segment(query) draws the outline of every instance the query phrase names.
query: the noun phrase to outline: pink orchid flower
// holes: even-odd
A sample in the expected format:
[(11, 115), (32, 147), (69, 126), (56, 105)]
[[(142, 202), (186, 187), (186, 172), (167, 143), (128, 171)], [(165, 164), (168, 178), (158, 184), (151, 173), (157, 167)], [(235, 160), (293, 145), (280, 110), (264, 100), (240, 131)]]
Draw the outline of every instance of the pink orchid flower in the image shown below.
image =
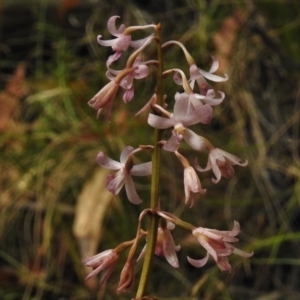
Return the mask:
[[(175, 244), (172, 236), (170, 232), (170, 230), (174, 229), (175, 225), (169, 222), (167, 224), (167, 228), (163, 228), (159, 227), (158, 229), (156, 246), (155, 251), (155, 255), (159, 256), (160, 257), (165, 257), (168, 262), (172, 267), (177, 268), (179, 267), (178, 259), (175, 251), (179, 251), (181, 247), (180, 245), (175, 246)], [(146, 249), (147, 243), (142, 250), (137, 260), (138, 261), (142, 258), (144, 257)]]
[(198, 171), (203, 172), (212, 169), (213, 172), (216, 178), (216, 179), (212, 178), (213, 183), (218, 183), (222, 176), (225, 178), (232, 178), (234, 174), (234, 170), (233, 166), (235, 165), (246, 166), (248, 163), (247, 159), (246, 161), (242, 163), (240, 158), (237, 157), (229, 153), (217, 148), (212, 147), (209, 154), (208, 159), (207, 165), (204, 169), (200, 167), (196, 159), (195, 163), (195, 167)]
[(199, 178), (196, 173), (194, 169), (189, 163), (187, 159), (177, 151), (174, 152), (174, 153), (184, 167), (184, 180), (185, 200), (185, 204), (187, 204), (190, 200), (191, 204), (190, 207), (192, 207), (193, 206), (195, 201), (196, 195), (200, 193), (203, 194), (206, 192), (206, 189), (202, 189), (202, 186)]
[[(227, 81), (229, 77), (225, 73), (224, 77), (212, 74), (216, 72), (219, 67), (219, 63), (217, 59), (212, 56), (213, 62), (211, 67), (209, 71), (205, 71), (200, 68), (198, 68), (194, 60), (183, 44), (177, 41), (167, 41), (163, 46), (163, 48), (173, 44), (180, 46), (184, 53), (188, 63), (190, 66), (190, 76), (189, 83), (191, 88), (194, 89), (195, 82), (196, 82), (200, 91), (200, 95), (195, 93), (195, 98), (200, 99), (203, 103), (207, 103), (212, 106), (218, 105), (222, 102), (226, 95), (222, 92), (219, 92), (221, 96), (220, 98), (215, 98), (215, 93), (212, 87), (206, 80), (207, 79), (216, 82), (222, 82)], [(184, 82), (176, 72), (174, 78), (175, 83), (179, 84), (184, 86)]]
[(109, 249), (96, 255), (86, 259), (82, 262), (87, 266), (92, 266), (94, 270), (85, 278), (88, 279), (96, 275), (100, 272), (106, 269), (106, 270), (102, 277), (100, 281), (100, 287), (104, 285), (110, 276), (113, 271), (115, 267), (119, 257), (118, 253), (114, 250), (113, 249)]
[(185, 203), (186, 205), (189, 201), (191, 203), (190, 207), (194, 206), (195, 199), (197, 194), (201, 193), (202, 194), (206, 193), (206, 189), (202, 189), (201, 183), (193, 167), (192, 166), (188, 166), (184, 168), (184, 183), (185, 199)]
[(142, 39), (134, 41), (131, 40), (131, 33), (136, 30), (151, 28), (155, 28), (156, 26), (152, 24), (151, 25), (137, 26), (131, 26), (127, 28), (123, 23), (117, 30), (116, 25), (116, 19), (121, 18), (118, 16), (112, 16), (107, 23), (108, 30), (112, 35), (116, 37), (116, 39), (108, 40), (101, 40), (102, 36), (100, 34), (97, 38), (98, 43), (103, 46), (108, 47), (112, 47), (113, 51), (115, 51), (115, 54), (109, 58), (110, 62), (115, 61), (120, 58), (121, 54), (128, 49), (129, 45), (134, 48), (140, 48), (149, 37)]
[(216, 82), (224, 82), (228, 80), (229, 78), (227, 74), (224, 75), (224, 77), (212, 74), (216, 72), (219, 67), (219, 63), (217, 59), (216, 58), (212, 56), (213, 62), (211, 67), (209, 71), (208, 72), (203, 70), (199, 68), (194, 64), (190, 65), (190, 79), (189, 79), (192, 89), (194, 86), (195, 82), (196, 82), (199, 88), (202, 95), (206, 95), (208, 90), (212, 89), (212, 87), (207, 83), (206, 79)]
[(111, 113), (112, 107), (119, 88), (119, 84), (114, 80), (112, 80), (101, 89), (88, 103), (89, 106), (97, 110), (97, 118), (99, 117), (104, 107), (108, 108), (107, 109), (107, 117), (109, 118)]
[(89, 106), (94, 107), (92, 108), (97, 109), (97, 116), (98, 118), (100, 114), (104, 108), (107, 108), (107, 117), (109, 118), (110, 116), (113, 104), (119, 88), (122, 81), (127, 75), (132, 73), (133, 72), (134, 72), (136, 67), (131, 67), (127, 68), (126, 68), (118, 73), (116, 77), (115, 77), (107, 84), (88, 102)]
[(148, 119), (148, 124), (154, 128), (163, 129), (174, 127), (171, 138), (166, 142), (163, 148), (168, 151), (172, 151), (173, 152), (177, 150), (183, 138), (193, 149), (201, 151), (206, 148), (205, 142), (196, 134), (192, 131), (185, 127), (200, 123), (206, 124), (210, 123), (212, 116), (212, 109), (208, 104), (202, 105), (204, 104), (199, 105), (195, 108), (191, 105), (189, 99), (189, 95), (185, 93), (180, 94), (176, 92), (175, 99), (174, 112), (171, 114), (163, 109), (163, 108), (157, 105), (155, 107), (162, 111), (165, 115), (169, 115), (169, 118), (161, 117), (153, 114), (149, 114)]
[[(147, 61), (145, 64), (140, 57), (137, 57), (134, 62), (132, 66), (132, 72), (128, 74), (120, 81), (120, 85), (125, 91), (123, 98), (124, 102), (127, 103), (131, 101), (134, 95), (134, 91), (133, 80), (136, 79), (141, 79), (147, 77), (149, 73), (149, 69), (147, 65)], [(107, 78), (113, 81), (116, 77), (122, 71), (116, 70), (109, 68), (107, 72), (106, 73)]]
[(194, 236), (203, 247), (207, 250), (207, 254), (205, 258), (197, 260), (189, 257), (187, 258), (190, 264), (198, 268), (204, 266), (207, 262), (210, 254), (213, 257), (219, 268), (223, 271), (231, 272), (231, 267), (228, 261), (227, 257), (233, 253), (246, 258), (252, 257), (253, 253), (248, 253), (236, 248), (229, 243), (233, 242), (237, 242), (239, 240), (235, 237), (240, 231), (240, 226), (238, 222), (234, 220), (234, 225), (232, 231), (221, 231), (212, 229), (202, 228), (203, 227), (195, 228), (192, 232)]
[(117, 174), (111, 174), (107, 176), (106, 188), (112, 193), (116, 196), (120, 191), (124, 184), (127, 195), (129, 201), (134, 204), (139, 204), (143, 201), (139, 197), (136, 191), (131, 175), (138, 176), (144, 176), (151, 175), (152, 171), (152, 162), (143, 163), (141, 164), (132, 166), (132, 155), (137, 152), (141, 150), (140, 148), (134, 150), (134, 148), (128, 145), (122, 152), (120, 156), (120, 163), (107, 157), (103, 152), (99, 152), (96, 158), (96, 162), (101, 166), (107, 169), (114, 170), (118, 170)]

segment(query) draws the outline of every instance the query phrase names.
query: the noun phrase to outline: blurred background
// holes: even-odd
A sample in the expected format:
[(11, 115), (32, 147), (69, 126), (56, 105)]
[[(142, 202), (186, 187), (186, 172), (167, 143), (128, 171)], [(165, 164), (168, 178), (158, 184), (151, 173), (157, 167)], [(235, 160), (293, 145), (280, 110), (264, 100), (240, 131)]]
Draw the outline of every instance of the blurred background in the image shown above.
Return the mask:
[[(138, 178), (136, 182), (143, 204), (137, 207), (129, 203), (123, 190), (117, 198), (105, 190), (106, 171), (96, 165), (95, 157), (100, 150), (118, 161), (120, 151), (127, 145), (151, 144), (152, 130), (145, 124), (147, 114), (134, 118), (134, 114), (151, 98), (155, 84), (155, 68), (147, 81), (135, 81), (135, 97), (131, 103), (124, 105), (120, 94), (114, 106), (111, 122), (96, 119), (96, 111), (89, 107), (86, 102), (108, 81), (105, 76), (107, 58), (112, 50), (98, 46), (96, 38), (99, 33), (106, 39), (110, 38), (106, 24), (110, 16), (119, 15), (118, 24), (137, 25), (162, 22), (164, 40), (176, 39), (184, 43), (203, 70), (210, 70), (212, 55), (220, 60), (219, 76), (228, 73), (230, 80), (214, 87), (227, 93), (223, 104), (215, 108), (211, 126), (194, 127), (195, 131), (209, 139), (215, 146), (249, 161), (247, 168), (236, 167), (236, 176), (230, 180), (223, 179), (216, 186), (211, 182), (212, 172), (198, 174), (207, 193), (198, 198), (192, 210), (183, 204), (184, 197), (181, 166), (173, 156), (165, 152), (162, 173), (162, 209), (167, 210), (198, 226), (223, 230), (231, 229), (234, 220), (240, 221), (242, 231), (237, 248), (256, 253), (249, 260), (233, 255), (229, 259), (233, 269), (230, 274), (221, 272), (212, 260), (203, 268), (197, 270), (187, 263), (186, 256), (201, 258), (206, 254), (189, 234), (178, 228), (173, 231), (175, 243), (183, 247), (178, 253), (181, 268), (175, 270), (163, 259), (155, 258), (149, 293), (159, 299), (212, 299), (261, 300), (300, 299), (300, 160), (299, 156), (300, 78), (300, 2), (296, 0), (259, 1), (209, 0), (130, 0), (126, 1), (86, 0), (1, 0), (0, 6), (0, 296), (2, 300), (78, 299), (132, 299), (135, 293), (116, 295), (115, 291), (126, 256), (122, 254), (118, 265), (104, 289), (98, 290), (99, 278), (83, 280), (90, 270), (83, 267), (81, 260), (134, 237), (139, 213), (148, 204), (150, 178)], [(165, 68), (180, 67), (187, 71), (188, 67), (180, 50), (176, 46), (167, 48)], [(191, 162), (197, 157), (204, 167), (208, 155), (195, 153), (184, 144), (181, 151)], [(173, 94), (180, 89), (169, 77), (166, 81), (167, 102), (172, 106)], [(149, 155), (136, 155), (136, 162), (149, 161)], [(155, 52), (149, 46), (144, 55), (152, 58)], [(141, 267), (140, 262), (136, 267), (136, 288)], [(141, 240), (139, 250), (145, 245)]]

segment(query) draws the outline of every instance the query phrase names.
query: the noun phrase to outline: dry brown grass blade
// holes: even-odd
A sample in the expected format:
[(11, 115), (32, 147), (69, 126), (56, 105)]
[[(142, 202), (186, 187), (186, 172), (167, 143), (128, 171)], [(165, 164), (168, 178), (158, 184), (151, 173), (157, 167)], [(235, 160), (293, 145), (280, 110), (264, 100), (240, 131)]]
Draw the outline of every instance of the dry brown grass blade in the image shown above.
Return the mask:
[[(75, 212), (75, 218), (73, 226), (73, 232), (77, 240), (80, 250), (82, 259), (92, 256), (96, 254), (101, 235), (102, 225), (106, 211), (114, 196), (105, 187), (106, 178), (108, 171), (104, 169), (97, 169), (94, 174), (94, 175), (83, 187), (82, 191), (78, 197)], [(94, 277), (85, 283), (89, 286), (87, 287), (93, 288), (96, 284)], [(91, 270), (86, 267), (85, 272), (86, 274)]]

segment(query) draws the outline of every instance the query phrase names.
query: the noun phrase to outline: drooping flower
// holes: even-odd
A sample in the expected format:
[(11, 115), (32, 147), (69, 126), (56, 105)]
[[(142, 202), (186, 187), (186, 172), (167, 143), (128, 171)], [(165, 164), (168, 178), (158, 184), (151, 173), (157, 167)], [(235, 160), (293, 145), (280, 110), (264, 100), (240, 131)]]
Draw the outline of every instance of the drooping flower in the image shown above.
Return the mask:
[(112, 80), (101, 89), (88, 103), (89, 106), (97, 110), (97, 119), (105, 106), (108, 109), (107, 114), (108, 118), (109, 118), (114, 100), (117, 94), (119, 88), (119, 84)]
[(83, 260), (83, 263), (87, 266), (91, 266), (94, 270), (85, 278), (88, 279), (96, 275), (100, 272), (106, 269), (100, 281), (100, 287), (105, 284), (108, 278), (109, 278), (115, 267), (119, 257), (118, 253), (113, 249), (109, 249), (89, 258)]
[(134, 72), (135, 68), (136, 67), (131, 67), (133, 68), (127, 68), (119, 72), (116, 77), (115, 77), (98, 92), (87, 104), (97, 110), (97, 116), (98, 118), (104, 108), (107, 108), (107, 118), (109, 119), (114, 101), (121, 83), (122, 79), (126, 77), (130, 73)]
[(186, 205), (189, 201), (191, 203), (190, 207), (192, 207), (193, 206), (195, 201), (196, 195), (200, 193), (203, 194), (206, 192), (206, 189), (202, 189), (202, 186), (198, 176), (197, 175), (194, 169), (189, 163), (187, 159), (177, 151), (174, 151), (175, 154), (183, 166), (184, 168), (184, 181), (185, 199), (185, 203)]
[(156, 26), (152, 24), (148, 25), (140, 26), (131, 26), (127, 28), (123, 23), (117, 30), (116, 25), (116, 20), (120, 16), (112, 16), (107, 23), (108, 30), (112, 35), (116, 37), (116, 39), (108, 40), (101, 40), (102, 36), (100, 34), (97, 38), (98, 43), (103, 46), (110, 47), (115, 51), (115, 54), (108, 59), (112, 62), (115, 61), (120, 57), (123, 52), (127, 50), (129, 46), (134, 48), (140, 48), (149, 37), (142, 39), (134, 41), (131, 40), (131, 33), (137, 30), (151, 28), (155, 28)]
[(227, 257), (233, 253), (246, 258), (252, 257), (253, 253), (248, 253), (236, 248), (228, 243), (236, 242), (239, 240), (235, 237), (240, 231), (240, 226), (238, 222), (234, 220), (234, 225), (232, 231), (221, 231), (213, 229), (209, 229), (200, 227), (196, 228), (192, 231), (193, 235), (203, 247), (207, 250), (207, 254), (205, 258), (198, 260), (187, 257), (188, 261), (194, 266), (198, 268), (204, 266), (207, 262), (210, 254), (217, 264), (218, 267), (223, 271), (231, 272), (231, 267), (228, 261)]
[(184, 168), (184, 181), (185, 199), (185, 203), (186, 205), (189, 201), (191, 203), (190, 208), (194, 205), (196, 195), (200, 193), (203, 194), (206, 192), (206, 189), (202, 189), (201, 183), (193, 167), (192, 166), (188, 166)]
[(119, 193), (124, 184), (129, 201), (135, 204), (139, 204), (143, 201), (139, 197), (137, 193), (131, 176), (144, 176), (151, 175), (152, 169), (152, 162), (143, 163), (138, 165), (132, 165), (132, 155), (137, 152), (141, 150), (140, 148), (135, 149), (131, 146), (127, 146), (122, 152), (120, 156), (120, 163), (107, 157), (103, 152), (99, 152), (96, 158), (97, 163), (101, 166), (107, 169), (114, 170), (118, 170), (118, 173), (108, 175), (106, 184), (106, 188), (115, 195)]
[(132, 263), (133, 262), (129, 262), (127, 260), (121, 272), (120, 278), (118, 286), (117, 291), (118, 294), (124, 292), (126, 292), (132, 289), (134, 282), (134, 267)]
[[(155, 250), (155, 255), (156, 255), (160, 257), (165, 257), (168, 262), (172, 267), (177, 268), (179, 267), (178, 259), (176, 254), (177, 253), (175, 252), (180, 250), (180, 245), (175, 246), (175, 244), (172, 236), (170, 232), (170, 230), (174, 229), (175, 225), (169, 222), (167, 224), (167, 228), (158, 227), (157, 238), (157, 240)], [(142, 250), (137, 260), (138, 261), (143, 257), (144, 257), (146, 249), (147, 243)]]
[(226, 178), (232, 178), (234, 174), (234, 170), (233, 166), (235, 165), (246, 166), (248, 163), (247, 159), (246, 161), (242, 163), (240, 158), (237, 157), (229, 153), (217, 148), (211, 147), (210, 146), (210, 151), (209, 153), (207, 165), (204, 169), (200, 167), (196, 159), (195, 163), (195, 167), (198, 171), (203, 172), (212, 169), (213, 172), (216, 178), (216, 179), (212, 178), (212, 180), (215, 184), (218, 183), (222, 176)]
[(173, 152), (177, 150), (183, 138), (193, 149), (201, 151), (205, 149), (206, 145), (204, 139), (202, 139), (192, 131), (186, 127), (199, 123), (207, 124), (210, 123), (212, 116), (212, 110), (210, 106), (206, 104), (207, 105), (199, 104), (196, 108), (192, 106), (189, 100), (189, 95), (185, 93), (180, 94), (176, 92), (175, 98), (175, 102), (173, 114), (166, 111), (161, 107), (157, 105), (155, 107), (159, 109), (163, 113), (169, 117), (166, 118), (152, 114), (149, 114), (148, 119), (148, 124), (154, 128), (163, 129), (173, 127), (172, 135), (170, 139), (165, 143), (163, 148), (168, 151), (172, 151)]

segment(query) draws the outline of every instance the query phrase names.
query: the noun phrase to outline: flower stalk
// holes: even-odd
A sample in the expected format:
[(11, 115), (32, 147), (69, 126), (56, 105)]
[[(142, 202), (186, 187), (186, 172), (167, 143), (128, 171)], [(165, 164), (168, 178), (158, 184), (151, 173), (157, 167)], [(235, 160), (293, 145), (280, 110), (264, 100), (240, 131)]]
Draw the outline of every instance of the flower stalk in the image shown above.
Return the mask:
[[(143, 267), (137, 292), (136, 298), (142, 298), (145, 294), (151, 271), (153, 260), (156, 244), (158, 227), (159, 223), (159, 218), (157, 214), (149, 214), (148, 237), (147, 245)], [(152, 169), (151, 188), (151, 192), (150, 209), (158, 209), (159, 207), (160, 172), (161, 166), (161, 145), (158, 143), (161, 139), (163, 130), (155, 128), (154, 135), (154, 147), (152, 155)], [(164, 105), (163, 80), (163, 56), (161, 44), (161, 24), (156, 25), (156, 35), (155, 37), (157, 45), (157, 58), (158, 62), (157, 75), (157, 87), (156, 91), (157, 97), (157, 104), (163, 107)]]

